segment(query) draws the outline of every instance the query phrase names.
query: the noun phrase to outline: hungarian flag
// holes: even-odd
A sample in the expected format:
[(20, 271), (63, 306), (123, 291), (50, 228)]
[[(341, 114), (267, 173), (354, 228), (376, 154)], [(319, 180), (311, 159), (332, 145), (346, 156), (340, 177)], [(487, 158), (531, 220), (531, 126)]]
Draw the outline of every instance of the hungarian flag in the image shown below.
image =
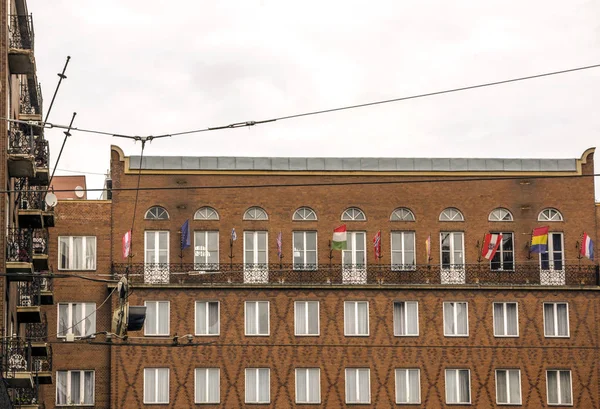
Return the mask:
[(581, 255), (586, 257), (591, 260), (595, 259), (594, 258), (594, 244), (590, 237), (584, 232), (582, 237), (582, 241), (580, 251)]
[(347, 238), (346, 225), (344, 224), (335, 229), (334, 230), (333, 236), (331, 244), (331, 250), (345, 250), (347, 247)]
[(131, 230), (126, 232), (122, 239), (122, 251), (123, 259), (127, 259), (128, 258), (130, 254), (131, 244)]
[(502, 234), (498, 234), (496, 233), (492, 234), (488, 233), (485, 237), (482, 249), (482, 255), (485, 259), (490, 260), (493, 258), (497, 251), (502, 240)]
[(373, 242), (375, 258), (378, 259), (380, 258), (381, 250), (381, 233), (379, 230), (374, 237), (373, 240)]

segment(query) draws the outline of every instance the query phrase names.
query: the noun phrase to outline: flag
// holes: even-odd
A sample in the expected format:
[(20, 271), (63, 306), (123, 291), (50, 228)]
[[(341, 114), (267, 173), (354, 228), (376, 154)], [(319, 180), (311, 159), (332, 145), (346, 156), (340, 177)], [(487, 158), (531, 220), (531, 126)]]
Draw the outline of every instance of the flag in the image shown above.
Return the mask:
[(490, 260), (494, 257), (499, 247), (502, 240), (502, 234), (496, 234), (498, 233), (491, 234), (489, 233), (485, 235), (484, 242), (482, 248), (482, 255), (485, 259)]
[(335, 229), (334, 230), (333, 236), (331, 244), (331, 250), (345, 250), (347, 243), (347, 238), (346, 225), (344, 224)]
[(427, 259), (427, 262), (428, 264), (431, 258), (431, 235), (429, 235), (425, 242)]
[(378, 259), (380, 258), (381, 250), (381, 233), (379, 230), (374, 237), (373, 240), (373, 242), (375, 258)]
[(184, 222), (184, 223), (181, 228), (181, 250), (183, 250), (191, 246), (190, 228), (189, 223), (189, 219)]
[(128, 258), (130, 254), (131, 244), (131, 230), (130, 230), (125, 233), (125, 234), (122, 239), (122, 249), (123, 259), (127, 259)]
[(594, 244), (590, 237), (584, 231), (582, 238), (582, 242), (580, 248), (580, 253), (584, 256), (591, 260), (594, 260)]
[(277, 248), (277, 253), (279, 258), (281, 259), (282, 257), (282, 234), (280, 231), (276, 238)]
[(234, 241), (237, 239), (237, 234), (236, 236), (235, 228), (232, 228), (231, 236), (231, 240)]
[(548, 251), (548, 232), (549, 228), (547, 227), (541, 227), (533, 229), (530, 251), (532, 253), (544, 253)]

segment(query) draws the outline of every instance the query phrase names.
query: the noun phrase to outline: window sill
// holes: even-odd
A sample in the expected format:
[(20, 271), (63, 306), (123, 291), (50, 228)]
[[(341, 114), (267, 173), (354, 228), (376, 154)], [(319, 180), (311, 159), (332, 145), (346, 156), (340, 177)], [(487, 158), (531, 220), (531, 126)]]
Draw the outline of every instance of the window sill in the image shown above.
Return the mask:
[(444, 334), (445, 337), (454, 338), (468, 338), (469, 336), (469, 334), (461, 334), (457, 335), (451, 334)]
[(318, 337), (321, 335), (319, 334), (295, 334), (296, 337)]
[(412, 338), (419, 337), (419, 334), (410, 334), (402, 335), (394, 334), (394, 337), (403, 338), (407, 338), (405, 337)]
[(269, 334), (245, 334), (246, 337), (268, 337), (271, 335)]
[(194, 334), (194, 336), (199, 337), (219, 337), (220, 335), (220, 333), (216, 334)]

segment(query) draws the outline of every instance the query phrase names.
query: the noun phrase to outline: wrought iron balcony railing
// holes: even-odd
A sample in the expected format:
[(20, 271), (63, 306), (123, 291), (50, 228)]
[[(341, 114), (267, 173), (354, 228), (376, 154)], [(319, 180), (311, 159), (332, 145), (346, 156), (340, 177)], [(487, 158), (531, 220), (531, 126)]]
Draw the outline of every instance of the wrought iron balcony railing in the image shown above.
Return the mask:
[(41, 86), (34, 77), (32, 80), (22, 81), (21, 83), (20, 106), (20, 115), (42, 115), (43, 106), (42, 97)]
[(37, 168), (49, 168), (49, 145), (48, 141), (41, 136), (35, 136), (34, 149), (33, 155), (34, 153), (35, 163)]
[(2, 339), (2, 371), (5, 377), (8, 375), (13, 375), (18, 372), (31, 372), (31, 348), (30, 343), (16, 337)]
[(41, 229), (32, 229), (30, 232), (32, 239), (32, 249), (33, 255), (48, 255), (48, 230), (43, 228)]
[(33, 281), (29, 282), (17, 282), (17, 306), (22, 307), (26, 307), (41, 306), (41, 290), (39, 285), (39, 281)]
[(15, 190), (19, 191), (18, 198), (18, 208), (24, 210), (38, 210), (45, 211), (47, 206), (44, 200), (46, 190), (40, 187), (30, 185), (27, 178), (15, 178)]
[(27, 341), (34, 342), (46, 342), (48, 338), (48, 332), (46, 312), (41, 315), (41, 323), (29, 323), (25, 324), (25, 334)]
[(19, 409), (23, 406), (30, 405), (39, 405), (39, 388), (37, 383), (33, 383), (33, 388), (13, 388), (13, 401), (15, 409)]
[(551, 269), (541, 269), (538, 264), (516, 264), (511, 271), (490, 269), (489, 264), (475, 264), (444, 266), (432, 265), (393, 266), (389, 265), (354, 265), (350, 266), (330, 265), (260, 264), (214, 264), (208, 265), (174, 263), (170, 264), (113, 264), (112, 271), (116, 278), (127, 274), (131, 283), (148, 284), (210, 284), (243, 284), (338, 285), (350, 284), (357, 285), (450, 285), (454, 284), (486, 286), (543, 285), (600, 286), (600, 274), (597, 265), (563, 265), (561, 270)]
[(6, 260), (8, 262), (23, 262), (28, 263), (32, 262), (33, 248), (33, 243), (31, 231), (27, 229), (9, 228), (7, 235)]
[(28, 133), (22, 129), (15, 127), (8, 131), (8, 154), (15, 155), (34, 155), (36, 147), (34, 143), (34, 137), (31, 131)]
[(35, 376), (42, 372), (52, 372), (52, 346), (47, 344), (47, 356), (36, 356), (32, 357), (32, 370)]
[(9, 47), (15, 49), (34, 50), (34, 39), (33, 20), (31, 15), (9, 15)]

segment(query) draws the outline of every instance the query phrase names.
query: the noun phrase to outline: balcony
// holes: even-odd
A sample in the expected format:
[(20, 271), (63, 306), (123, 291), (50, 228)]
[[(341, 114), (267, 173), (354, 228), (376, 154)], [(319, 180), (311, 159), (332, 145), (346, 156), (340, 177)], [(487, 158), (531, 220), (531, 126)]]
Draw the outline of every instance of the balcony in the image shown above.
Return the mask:
[(35, 73), (34, 44), (34, 35), (32, 15), (9, 15), (9, 44), (8, 61), (11, 74), (24, 74), (31, 75)]
[(14, 228), (9, 228), (7, 234), (6, 257), (7, 280), (12, 281), (32, 281), (31, 275), (33, 272), (33, 244), (31, 234), (29, 230)]
[(34, 136), (31, 128), (29, 133), (19, 128), (14, 127), (8, 131), (8, 172), (10, 177), (33, 177), (35, 174), (35, 149)]
[(29, 182), (27, 178), (16, 178), (15, 181), (15, 190), (19, 191), (18, 196), (17, 210), (19, 225), (20, 227), (31, 228), (40, 228), (44, 227), (44, 217), (43, 212), (46, 211), (46, 205), (44, 199), (46, 191), (38, 187), (30, 186)]
[(34, 283), (39, 279), (40, 295), (40, 301), (41, 305), (54, 305), (54, 301), (53, 284), (54, 283), (53, 278), (49, 275), (43, 273), (38, 277), (34, 277)]
[(3, 376), (9, 388), (33, 388), (34, 384), (31, 368), (31, 351), (29, 343), (16, 337), (11, 338), (4, 338), (2, 341), (2, 368)]
[(26, 340), (31, 343), (32, 347), (32, 355), (37, 356), (41, 356), (39, 355), (45, 351), (35, 350), (37, 345), (43, 344), (45, 349), (46, 343), (48, 339), (47, 317), (45, 312), (41, 318), (41, 322), (37, 323), (27, 323), (25, 326), (25, 330)]
[(17, 316), (17, 321), (20, 323), (41, 323), (41, 303), (40, 288), (35, 281), (30, 282), (21, 282), (17, 283), (17, 304), (16, 308)]
[(43, 385), (52, 384), (52, 347), (48, 343), (46, 350), (46, 355), (37, 355), (37, 356), (33, 354), (33, 347), (32, 350), (32, 369), (34, 377), (38, 383)]
[(563, 265), (561, 269), (541, 269), (537, 263), (515, 265), (514, 270), (491, 270), (489, 264), (470, 264), (457, 266), (421, 265), (397, 266), (384, 265), (354, 266), (327, 265), (323, 266), (301, 266), (290, 264), (263, 264), (257, 265), (237, 264), (206, 265), (173, 263), (174, 264), (112, 264), (112, 271), (115, 278), (128, 275), (131, 284), (168, 285), (247, 285), (258, 284), (272, 286), (288, 285), (295, 286), (363, 285), (372, 286), (400, 285), (443, 286), (461, 285), (474, 286), (555, 286), (588, 287), (600, 285), (600, 273), (596, 265)]
[(32, 248), (32, 256), (33, 266), (36, 271), (44, 271), (48, 270), (48, 230), (44, 228), (45, 229), (32, 229), (30, 232), (32, 239), (31, 238)]
[(34, 137), (34, 149), (33, 153), (34, 157), (35, 174), (29, 179), (29, 184), (32, 186), (48, 186), (49, 180), (49, 142), (40, 135)]
[(38, 409), (41, 407), (40, 400), (40, 393), (39, 386), (34, 382), (33, 388), (15, 388), (13, 391), (13, 399), (14, 409)]
[(24, 121), (36, 121), (38, 122), (42, 120), (43, 105), (41, 88), (35, 76), (29, 76), (26, 81), (22, 81), (21, 83), (20, 104), (19, 115), (18, 119)]

